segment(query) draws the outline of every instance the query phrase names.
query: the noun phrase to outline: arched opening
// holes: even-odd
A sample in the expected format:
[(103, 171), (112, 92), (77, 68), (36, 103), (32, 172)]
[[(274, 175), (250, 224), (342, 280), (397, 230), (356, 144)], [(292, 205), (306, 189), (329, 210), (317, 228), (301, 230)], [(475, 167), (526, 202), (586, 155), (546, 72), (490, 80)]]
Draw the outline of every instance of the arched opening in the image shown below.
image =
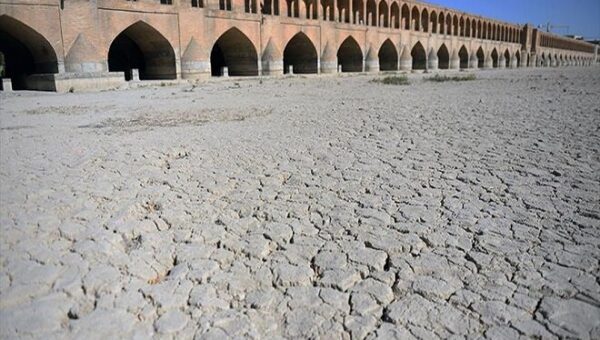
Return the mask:
[(382, 45), (378, 53), (380, 69), (382, 71), (393, 71), (398, 70), (398, 54), (396, 49), (394, 45), (388, 38)]
[(399, 6), (397, 2), (393, 2), (391, 6), (391, 26), (396, 29), (400, 29), (400, 10)]
[(351, 18), (353, 18), (353, 23), (358, 24), (364, 24), (365, 17), (363, 16), (365, 15), (363, 7), (363, 0), (352, 0), (354, 13), (351, 14)]
[(415, 8), (414, 6), (411, 13), (412, 21), (412, 29), (415, 31), (420, 31), (420, 14), (418, 9), (415, 5)]
[(241, 31), (236, 28), (231, 28), (219, 37), (213, 46), (211, 53), (211, 72), (212, 76), (222, 76), (224, 67), (228, 67), (228, 74), (231, 76), (258, 76), (258, 58), (256, 50), (253, 44)]
[(477, 38), (480, 39), (482, 38), (482, 24), (480, 20), (478, 20), (477, 25)]
[(449, 58), (450, 60), (449, 52), (445, 44), (442, 44), (437, 53), (438, 61), (438, 68), (441, 69), (449, 69)]
[(265, 1), (262, 7), (262, 13), (268, 15), (279, 15), (279, 0), (265, 0)]
[(337, 5), (338, 3), (338, 11), (340, 19), (340, 23), (341, 22), (349, 23), (350, 21), (349, 0), (338, 0)]
[(463, 37), (465, 36), (465, 24), (464, 19), (465, 18), (461, 17), (459, 22), (460, 30), (460, 36)]
[(485, 62), (485, 55), (483, 50), (481, 46), (477, 51), (476, 55), (478, 59), (478, 68), (480, 69), (484, 68)]
[(498, 65), (499, 56), (497, 50), (494, 48), (491, 54), (492, 62), (493, 69), (494, 68), (498, 68), (499, 64)]
[(422, 30), (424, 32), (428, 32), (429, 30), (429, 18), (427, 9), (423, 9), (421, 16), (421, 20)]
[(471, 22), (469, 18), (466, 19), (465, 30), (465, 35), (466, 37), (470, 37), (471, 35)]
[(442, 11), (439, 16), (439, 34), (445, 34), (445, 15)]
[(124, 72), (126, 80), (132, 80), (132, 69), (139, 69), (139, 80), (164, 79), (176, 79), (176, 73), (175, 54), (171, 45), (168, 41), (162, 34), (152, 27), (144, 22), (139, 21), (121, 32), (113, 41), (110, 47), (108, 55), (108, 61), (109, 71)]
[(467, 69), (469, 66), (469, 55), (467, 50), (465, 46), (463, 45), (459, 51), (460, 67), (462, 69)]
[(57, 57), (52, 46), (43, 36), (30, 27), (21, 22), (6, 15), (0, 17), (0, 51), (4, 56), (4, 77), (11, 79), (13, 90), (34, 89), (27, 82), (28, 76), (33, 74), (58, 73), (58, 66)]
[(334, 2), (333, 0), (321, 0), (321, 4), (323, 11), (323, 20), (328, 21), (334, 21), (334, 12), (333, 8)]
[(528, 52), (527, 57), (527, 61), (526, 65), (527, 67), (531, 67), (533, 65), (529, 64), (531, 63), (530, 55)]
[(453, 28), (452, 22), (452, 18), (450, 14), (448, 14), (446, 18), (446, 26), (447, 24), (446, 33), (448, 35), (452, 35), (453, 33), (453, 31), (452, 26)]
[(380, 19), (379, 26), (385, 27), (389, 27), (388, 8), (387, 4), (385, 0), (381, 0), (379, 4), (379, 10), (378, 12), (380, 16)]
[(299, 1), (297, 0), (285, 0), (286, 2), (287, 13), (285, 14), (289, 17), (299, 17)]
[(506, 50), (504, 54), (505, 60), (505, 67), (508, 68), (510, 67), (510, 54), (508, 50)]
[(367, 3), (367, 18), (368, 22), (367, 24), (371, 26), (377, 26), (377, 21), (376, 12), (377, 6), (375, 0), (368, 0)]
[(430, 15), (430, 22), (431, 32), (434, 33), (438, 33), (438, 24), (437, 13), (434, 11), (432, 11)]
[(410, 30), (410, 12), (409, 8), (405, 3), (402, 7), (401, 15), (402, 27), (406, 30)]
[(515, 54), (516, 62), (517, 60), (516, 67), (520, 67), (521, 65), (521, 56), (519, 51), (518, 50)]
[(317, 52), (313, 44), (310, 40), (304, 33), (300, 32), (295, 35), (288, 43), (285, 48), (283, 53), (284, 73), (289, 73), (289, 66), (293, 66), (293, 72), (299, 74), (317, 73), (317, 69), (318, 61)]
[(412, 49), (411, 53), (412, 59), (412, 69), (415, 70), (424, 70), (426, 69), (427, 61), (426, 51), (420, 42), (417, 42)]
[(454, 36), (458, 36), (459, 34), (459, 24), (458, 17), (455, 15), (454, 14), (453, 21), (453, 34)]
[(362, 65), (363, 55), (359, 45), (353, 37), (350, 36), (344, 40), (344, 41), (340, 46), (337, 53), (338, 65), (341, 65), (341, 72), (362, 72)]

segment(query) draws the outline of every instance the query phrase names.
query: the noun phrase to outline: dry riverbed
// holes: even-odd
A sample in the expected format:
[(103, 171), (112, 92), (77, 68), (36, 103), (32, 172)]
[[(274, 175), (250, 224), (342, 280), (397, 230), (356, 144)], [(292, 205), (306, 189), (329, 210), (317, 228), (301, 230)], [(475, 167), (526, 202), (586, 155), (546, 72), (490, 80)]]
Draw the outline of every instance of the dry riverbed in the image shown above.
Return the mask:
[(94, 93), (61, 94), (26, 92), (0, 93), (0, 338), (82, 338), (278, 338), (368, 339), (375, 338), (474, 338), (565, 337), (600, 339), (600, 67), (477, 72), (477, 79), (463, 82), (425, 82), (422, 75), (409, 76), (410, 85), (397, 86), (371, 82), (375, 76), (234, 80)]

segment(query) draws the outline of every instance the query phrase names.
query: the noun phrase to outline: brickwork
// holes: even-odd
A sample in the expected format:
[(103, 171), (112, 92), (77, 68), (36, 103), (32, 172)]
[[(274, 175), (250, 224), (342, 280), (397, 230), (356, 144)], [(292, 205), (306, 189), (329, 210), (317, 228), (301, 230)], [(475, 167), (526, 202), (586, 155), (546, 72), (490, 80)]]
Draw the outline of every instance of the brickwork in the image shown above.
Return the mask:
[(139, 69), (140, 79), (190, 79), (224, 75), (225, 69), (230, 76), (275, 75), (296, 71), (302, 73), (371, 72), (419, 69), (438, 69), (588, 65), (597, 60), (597, 51), (594, 45), (542, 32), (527, 25), (521, 26), (413, 1), (335, 0), (294, 0), (282, 1), (268, 0), (258, 3), (254, 0), (129, 1), (121, 0), (75, 1), (52, 2), (44, 0), (18, 1), (0, 3), (0, 47), (6, 61), (4, 77), (12, 78), (15, 88), (28, 88), (26, 78), (33, 74), (58, 73), (84, 74), (84, 78), (94, 80), (90, 75), (111, 72), (121, 72), (123, 79), (131, 80), (132, 69)]

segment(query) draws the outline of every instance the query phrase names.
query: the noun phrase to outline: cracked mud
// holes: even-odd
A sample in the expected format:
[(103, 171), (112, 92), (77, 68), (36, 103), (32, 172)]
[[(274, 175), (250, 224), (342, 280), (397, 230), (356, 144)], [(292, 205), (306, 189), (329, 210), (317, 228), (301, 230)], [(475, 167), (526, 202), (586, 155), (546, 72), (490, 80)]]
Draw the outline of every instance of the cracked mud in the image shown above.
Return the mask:
[(165, 88), (157, 87), (117, 92), (61, 94), (23, 93), (1, 94), (0, 211), (0, 337), (75, 338), (300, 338), (344, 339), (403, 338), (600, 338), (600, 68), (477, 72), (478, 80), (461, 83), (430, 83), (411, 75), (411, 86), (396, 87), (369, 83), (376, 76), (305, 78), (214, 82)]

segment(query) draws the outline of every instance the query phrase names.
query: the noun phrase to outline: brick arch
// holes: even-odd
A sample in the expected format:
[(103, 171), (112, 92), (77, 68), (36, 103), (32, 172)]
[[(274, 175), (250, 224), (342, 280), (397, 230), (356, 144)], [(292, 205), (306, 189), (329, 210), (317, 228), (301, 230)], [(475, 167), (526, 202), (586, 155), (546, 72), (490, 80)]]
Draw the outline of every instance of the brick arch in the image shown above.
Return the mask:
[(318, 66), (319, 52), (316, 45), (308, 35), (301, 31), (293, 35), (287, 42), (282, 51), (283, 51), (284, 73), (288, 73), (289, 66), (293, 66), (293, 73), (318, 73)]
[(421, 12), (419, 6), (416, 5), (411, 8), (411, 30), (414, 31), (421, 31)]
[(13, 88), (18, 90), (23, 89), (35, 89), (35, 85), (32, 85), (28, 80), (32, 74), (51, 73), (59, 73), (59, 61), (55, 49), (45, 37), (30, 26), (15, 18), (5, 15), (0, 15), (0, 51), (4, 56), (6, 77), (11, 79)]
[(258, 75), (258, 62), (259, 58), (257, 46), (246, 34), (236, 27), (231, 27), (217, 37), (211, 47), (211, 72), (214, 77), (220, 75), (220, 68), (225, 67), (229, 68), (229, 74), (235, 76), (254, 76)]
[(141, 19), (121, 30), (111, 41), (107, 53), (109, 71), (117, 71), (124, 72), (127, 80), (132, 78), (132, 69), (138, 69), (139, 73), (140, 79), (175, 79), (177, 76), (177, 58), (173, 46), (165, 36), (155, 28)]
[(391, 39), (387, 38), (380, 45), (378, 51), (378, 58), (381, 71), (385, 71), (398, 70), (399, 51), (396, 45)]
[(338, 46), (336, 54), (338, 62), (342, 69), (342, 72), (361, 72), (364, 55), (364, 53), (360, 45), (356, 39), (351, 35), (347, 35), (345, 39)]
[[(35, 16), (30, 16), (27, 11), (16, 11), (10, 15), (6, 14), (0, 15), (0, 21), (5, 22), (2, 25), (14, 26), (13, 25), (19, 26), (25, 30), (25, 32), (21, 32), (28, 35), (33, 32), (32, 35), (37, 36), (39, 41), (42, 42), (39, 47), (43, 47), (47, 49), (49, 53), (53, 54), (53, 57), (58, 65), (58, 69), (60, 72), (64, 59), (63, 50), (61, 44), (60, 28), (59, 24), (53, 25), (59, 21), (34, 20)], [(35, 54), (43, 52), (41, 51), (35, 51)], [(57, 26), (55, 27), (48, 27), (50, 26)], [(34, 44), (33, 40), (31, 43)]]

